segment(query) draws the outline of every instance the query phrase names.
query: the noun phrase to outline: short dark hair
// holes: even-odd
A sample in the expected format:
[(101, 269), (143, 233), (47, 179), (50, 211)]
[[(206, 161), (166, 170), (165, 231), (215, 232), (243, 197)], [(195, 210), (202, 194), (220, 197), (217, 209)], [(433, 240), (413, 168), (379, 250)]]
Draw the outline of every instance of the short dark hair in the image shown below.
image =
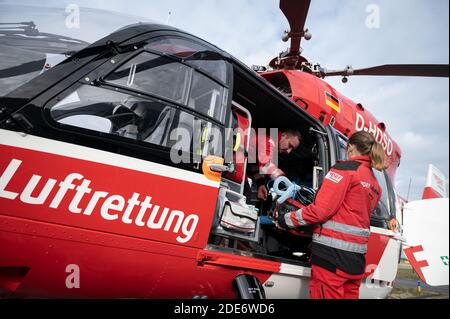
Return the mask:
[(287, 129), (282, 129), (281, 132), (284, 133), (289, 134), (289, 135), (297, 137), (299, 141), (300, 142), (302, 138), (301, 132), (300, 131), (296, 129), (289, 128)]

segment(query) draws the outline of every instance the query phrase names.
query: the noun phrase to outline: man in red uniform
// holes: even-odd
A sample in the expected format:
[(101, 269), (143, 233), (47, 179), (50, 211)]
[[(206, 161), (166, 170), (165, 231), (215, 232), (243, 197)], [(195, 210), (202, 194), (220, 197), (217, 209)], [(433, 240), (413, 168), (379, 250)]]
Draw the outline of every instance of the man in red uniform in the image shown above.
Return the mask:
[(249, 151), (249, 163), (255, 163), (258, 165), (254, 165), (250, 174), (253, 178), (258, 188), (258, 199), (262, 200), (266, 200), (268, 195), (268, 191), (265, 185), (268, 178), (273, 180), (280, 176), (284, 175), (283, 170), (279, 169), (274, 158), (277, 151), (281, 154), (289, 154), (300, 146), (301, 138), (301, 133), (297, 130), (291, 129), (287, 129), (279, 133), (277, 141), (275, 141), (268, 135), (261, 136), (254, 134), (252, 136)]
[(383, 168), (384, 153), (381, 147), (369, 133), (359, 132), (349, 140), (348, 149), (349, 161), (338, 162), (327, 174), (313, 204), (301, 209), (277, 217), (277, 221), (280, 226), (288, 229), (308, 225), (317, 225), (313, 232), (311, 255), (312, 270), (310, 286), (310, 297), (314, 299), (333, 299), (338, 298), (353, 299), (358, 298), (360, 282), (365, 272), (365, 257), (370, 231), (370, 216), (381, 196), (381, 189), (372, 171), (372, 167), (379, 169)]

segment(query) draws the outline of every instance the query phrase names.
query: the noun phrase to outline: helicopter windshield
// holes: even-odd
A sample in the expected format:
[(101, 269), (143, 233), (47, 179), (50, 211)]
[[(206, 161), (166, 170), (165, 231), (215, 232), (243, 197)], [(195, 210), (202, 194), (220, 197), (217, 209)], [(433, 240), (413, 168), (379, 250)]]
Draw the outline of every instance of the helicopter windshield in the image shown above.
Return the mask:
[(143, 22), (152, 22), (147, 19), (104, 10), (88, 8), (72, 4), (60, 7), (56, 6), (49, 7), (42, 4), (36, 5), (22, 5), (17, 2), (13, 4), (0, 3), (0, 96), (4, 96), (31, 80), (43, 72), (52, 67), (101, 38), (128, 25)]

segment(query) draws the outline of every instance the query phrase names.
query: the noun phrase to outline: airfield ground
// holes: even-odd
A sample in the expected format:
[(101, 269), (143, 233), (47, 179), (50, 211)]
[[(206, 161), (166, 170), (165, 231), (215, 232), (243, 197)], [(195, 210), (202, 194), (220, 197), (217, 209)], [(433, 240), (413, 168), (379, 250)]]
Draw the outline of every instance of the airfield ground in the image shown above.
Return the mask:
[(388, 297), (390, 299), (449, 299), (449, 286), (443, 286), (435, 287), (429, 286), (422, 282), (420, 282), (420, 292), (418, 289), (418, 281), (420, 280), (416, 273), (408, 262), (402, 261), (399, 265), (399, 267), (396, 280), (394, 282), (394, 288), (391, 293)]

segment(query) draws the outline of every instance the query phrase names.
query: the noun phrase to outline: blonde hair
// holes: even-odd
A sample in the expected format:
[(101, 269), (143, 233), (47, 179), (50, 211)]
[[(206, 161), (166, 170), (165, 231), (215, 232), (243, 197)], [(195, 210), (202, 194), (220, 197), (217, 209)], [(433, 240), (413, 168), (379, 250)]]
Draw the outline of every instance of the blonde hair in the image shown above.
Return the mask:
[(377, 143), (374, 137), (369, 133), (364, 131), (360, 131), (353, 134), (349, 139), (348, 144), (355, 146), (358, 151), (362, 155), (369, 156), (371, 160), (372, 167), (380, 171), (384, 169), (385, 167), (384, 163), (385, 155), (384, 151), (381, 144)]

